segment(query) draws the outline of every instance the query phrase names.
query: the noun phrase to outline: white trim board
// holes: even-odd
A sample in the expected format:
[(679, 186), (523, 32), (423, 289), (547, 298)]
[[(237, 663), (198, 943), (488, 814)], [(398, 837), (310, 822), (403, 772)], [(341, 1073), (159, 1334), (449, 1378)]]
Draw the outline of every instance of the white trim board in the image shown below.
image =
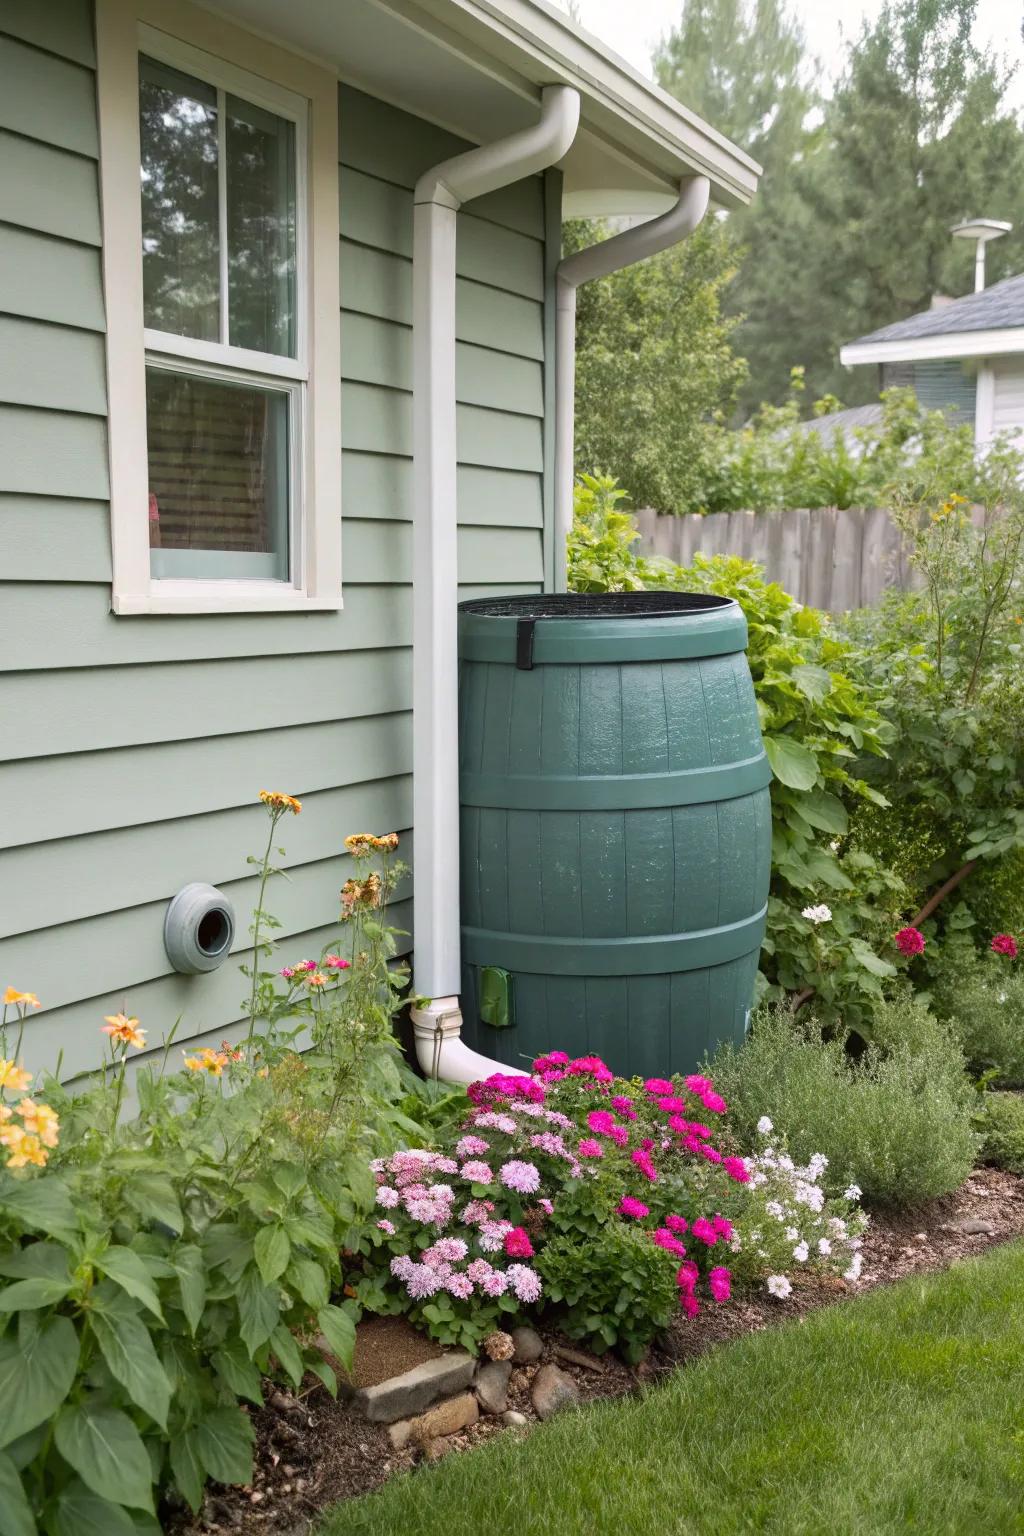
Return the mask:
[(1024, 326), (1000, 329), (954, 332), (925, 337), (850, 343), (840, 349), (840, 362), (846, 366), (901, 361), (920, 361), (936, 359), (965, 359), (1024, 353)]

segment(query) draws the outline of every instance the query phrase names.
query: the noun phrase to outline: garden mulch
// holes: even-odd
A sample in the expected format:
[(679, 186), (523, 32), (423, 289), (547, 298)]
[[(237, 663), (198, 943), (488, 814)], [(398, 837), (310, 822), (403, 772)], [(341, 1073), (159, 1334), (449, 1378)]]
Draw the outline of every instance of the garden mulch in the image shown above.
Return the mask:
[[(542, 1363), (553, 1362), (574, 1379), (583, 1402), (635, 1392), (720, 1344), (761, 1329), (799, 1320), (816, 1309), (916, 1273), (941, 1270), (997, 1244), (1024, 1235), (1024, 1177), (988, 1168), (976, 1170), (958, 1190), (909, 1212), (876, 1212), (865, 1236), (863, 1273), (855, 1287), (833, 1277), (794, 1274), (792, 1295), (781, 1302), (761, 1291), (740, 1293), (725, 1307), (706, 1306), (697, 1320), (678, 1319), (665, 1342), (637, 1367), (628, 1367), (611, 1355), (583, 1367), (559, 1353), (560, 1348), (588, 1354), (552, 1328), (539, 1327), (546, 1347), (540, 1363), (514, 1368), (507, 1405), (536, 1423), (530, 1400), (530, 1382)], [(412, 1448), (395, 1451), (386, 1428), (370, 1423), (318, 1385), (298, 1397), (271, 1387), (264, 1409), (251, 1411), (257, 1438), (257, 1462), (252, 1486), (241, 1489), (210, 1485), (199, 1519), (191, 1520), (185, 1511), (165, 1511), (164, 1527), (178, 1536), (204, 1536), (215, 1532), (271, 1533), (275, 1536), (303, 1536), (314, 1529), (320, 1511), (338, 1500), (371, 1492), (398, 1472), (413, 1468), (418, 1456)], [(382, 1328), (380, 1319), (366, 1323), (367, 1341), (357, 1346), (369, 1372), (372, 1360), (394, 1357), (400, 1370), (434, 1352), (428, 1341), (410, 1341), (405, 1325)], [(477, 1424), (439, 1444), (446, 1453), (470, 1447), (496, 1434), (525, 1434), (527, 1429), (505, 1429), (500, 1418), (483, 1416)]]

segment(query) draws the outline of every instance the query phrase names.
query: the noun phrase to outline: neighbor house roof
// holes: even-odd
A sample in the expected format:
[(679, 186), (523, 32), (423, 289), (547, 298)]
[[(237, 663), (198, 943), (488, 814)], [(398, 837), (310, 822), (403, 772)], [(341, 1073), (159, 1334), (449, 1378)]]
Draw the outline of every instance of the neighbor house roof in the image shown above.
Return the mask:
[(830, 442), (838, 435), (845, 436), (849, 442), (857, 441), (851, 435), (856, 429), (880, 425), (883, 418), (883, 406), (877, 402), (842, 409), (798, 423), (798, 430), (806, 434), (814, 432)]
[(1005, 279), (981, 291), (919, 313), (881, 328), (844, 346), (839, 354), (843, 364), (983, 356), (1024, 351), (1024, 274)]
[(562, 163), (566, 211), (576, 214), (661, 212), (675, 201), (682, 177), (704, 173), (711, 181), (713, 200), (725, 208), (750, 202), (761, 167), (719, 132), (650, 81), (547, 0), (287, 0), (217, 0), (218, 12), (333, 67), (344, 81), (478, 144), (501, 137), (536, 121), (543, 85), (559, 83), (576, 87), (582, 99), (578, 137)]

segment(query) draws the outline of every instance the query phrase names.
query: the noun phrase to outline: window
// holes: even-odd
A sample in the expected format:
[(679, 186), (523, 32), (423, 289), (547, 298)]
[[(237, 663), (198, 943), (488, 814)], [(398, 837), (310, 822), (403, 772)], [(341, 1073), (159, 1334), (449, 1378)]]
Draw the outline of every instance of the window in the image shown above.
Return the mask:
[(338, 361), (336, 82), (333, 77), (186, 5), (159, 0), (99, 0), (98, 30), (114, 578), (113, 605), (117, 612), (214, 612), (340, 606), (340, 367)]

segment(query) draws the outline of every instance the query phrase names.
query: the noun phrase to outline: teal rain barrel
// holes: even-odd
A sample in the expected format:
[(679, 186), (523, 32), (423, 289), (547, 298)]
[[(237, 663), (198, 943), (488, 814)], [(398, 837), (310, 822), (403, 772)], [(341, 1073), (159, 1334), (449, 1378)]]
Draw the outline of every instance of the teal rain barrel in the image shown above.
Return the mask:
[(702, 593), (522, 595), (460, 604), (461, 906), (465, 1039), (479, 1051), (513, 1065), (551, 1048), (601, 1055), (621, 1075), (691, 1071), (706, 1048), (745, 1038), (765, 922), (771, 850), (770, 778), (746, 655), (746, 620), (735, 601)]

